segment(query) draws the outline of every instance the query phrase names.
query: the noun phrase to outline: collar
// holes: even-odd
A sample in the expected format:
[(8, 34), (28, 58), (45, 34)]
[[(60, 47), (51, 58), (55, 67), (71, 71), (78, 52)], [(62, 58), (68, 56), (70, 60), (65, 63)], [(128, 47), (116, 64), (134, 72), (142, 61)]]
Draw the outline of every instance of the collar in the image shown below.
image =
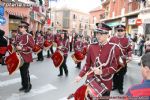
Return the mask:
[(99, 45), (103, 45), (102, 46), (107, 44), (109, 42), (107, 41), (106, 41), (102, 43), (99, 42)]
[(120, 37), (117, 35), (118, 38), (124, 38), (126, 36), (122, 36)]

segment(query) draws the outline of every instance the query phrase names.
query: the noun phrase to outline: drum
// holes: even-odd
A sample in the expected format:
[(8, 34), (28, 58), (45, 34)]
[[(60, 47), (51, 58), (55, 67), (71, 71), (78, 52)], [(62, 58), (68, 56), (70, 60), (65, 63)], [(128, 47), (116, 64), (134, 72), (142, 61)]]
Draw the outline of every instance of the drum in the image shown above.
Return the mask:
[(100, 97), (108, 90), (106, 86), (104, 86), (106, 85), (100, 82), (99, 80), (99, 82), (95, 79), (97, 78), (92, 78), (94, 79), (87, 80), (88, 88), (87, 87), (88, 91), (87, 89), (88, 94), (92, 97)]
[(21, 56), (18, 52), (15, 52), (11, 54), (7, 57), (6, 56), (5, 62), (7, 66), (7, 69), (9, 73), (9, 75), (13, 74), (16, 70), (22, 66), (24, 62), (22, 57)]
[(84, 47), (82, 52), (84, 56), (85, 55), (87, 54), (87, 47)]
[(42, 50), (40, 46), (36, 44), (35, 46), (34, 44), (34, 47), (32, 49), (33, 52), (37, 54), (40, 52), (42, 51), (40, 50)]
[(75, 92), (76, 93), (74, 93), (70, 95), (68, 95), (70, 96), (66, 99), (69, 100), (74, 97), (74, 100), (85, 100), (85, 99), (87, 95), (87, 86), (86, 85), (82, 85), (82, 86), (78, 88)]
[(59, 68), (62, 64), (64, 60), (64, 57), (62, 52), (58, 50), (56, 50), (52, 56), (53, 57), (51, 57), (56, 68)]
[(5, 55), (7, 50), (7, 47), (0, 47), (0, 54)]
[(7, 49), (10, 54), (14, 52), (15, 52), (15, 48), (14, 45), (11, 44), (7, 46)]
[(50, 47), (54, 44), (53, 43), (51, 40), (50, 43), (47, 39), (44, 43), (44, 49), (47, 50), (50, 48), (52, 48)]
[(82, 52), (78, 51), (76, 52), (71, 56), (72, 58), (75, 62), (76, 63), (81, 62), (85, 57), (85, 56)]

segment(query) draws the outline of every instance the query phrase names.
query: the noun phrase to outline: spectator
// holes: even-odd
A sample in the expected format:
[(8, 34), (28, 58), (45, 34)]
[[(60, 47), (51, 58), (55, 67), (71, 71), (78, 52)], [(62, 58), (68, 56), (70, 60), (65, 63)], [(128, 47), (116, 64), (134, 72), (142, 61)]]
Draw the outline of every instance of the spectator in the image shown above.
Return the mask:
[(4, 65), (3, 57), (4, 57), (7, 50), (7, 40), (4, 36), (5, 32), (2, 30), (0, 30), (0, 64)]
[(142, 56), (143, 52), (144, 42), (145, 44), (144, 36), (142, 35), (140, 35), (139, 40), (139, 56)]
[(148, 37), (145, 43), (144, 42), (145, 49), (145, 53), (150, 52), (150, 39)]
[(140, 63), (141, 67), (141, 71), (144, 81), (142, 83), (131, 87), (126, 94), (128, 96), (139, 97), (143, 96), (142, 97), (146, 96), (145, 97), (147, 96), (147, 98), (145, 99), (144, 98), (140, 100), (149, 100), (150, 100), (150, 53), (145, 54), (143, 57), (142, 55), (141, 61), (141, 65)]

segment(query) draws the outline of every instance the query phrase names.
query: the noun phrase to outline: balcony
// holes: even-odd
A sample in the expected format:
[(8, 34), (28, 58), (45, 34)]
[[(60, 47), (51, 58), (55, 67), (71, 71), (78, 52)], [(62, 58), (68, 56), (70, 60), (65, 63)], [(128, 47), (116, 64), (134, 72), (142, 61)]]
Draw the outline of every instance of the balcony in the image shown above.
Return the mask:
[(102, 5), (106, 5), (109, 4), (110, 0), (101, 0), (102, 4)]

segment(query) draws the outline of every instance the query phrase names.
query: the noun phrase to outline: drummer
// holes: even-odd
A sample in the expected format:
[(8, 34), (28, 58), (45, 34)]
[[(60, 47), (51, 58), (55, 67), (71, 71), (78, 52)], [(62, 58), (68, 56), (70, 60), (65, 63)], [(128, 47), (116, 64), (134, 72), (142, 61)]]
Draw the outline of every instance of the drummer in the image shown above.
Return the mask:
[[(78, 34), (76, 38), (77, 38), (77, 41), (75, 42), (74, 49), (75, 52), (82, 52), (83, 50), (83, 45), (84, 47), (83, 42), (83, 38), (82, 40), (83, 36), (82, 34)], [(77, 64), (76, 68), (80, 69), (81, 67), (81, 61), (79, 62), (77, 62)]]
[(44, 37), (43, 37), (41, 32), (37, 32), (37, 35), (35, 39), (35, 43), (40, 46), (41, 50), (37, 55), (38, 57), (37, 61), (43, 61), (44, 60), (43, 53), (43, 47), (44, 41)]
[(20, 91), (24, 91), (26, 93), (30, 91), (32, 87), (32, 86), (30, 82), (30, 78), (29, 71), (30, 62), (34, 61), (32, 59), (32, 49), (34, 45), (34, 41), (31, 35), (27, 32), (29, 25), (27, 22), (23, 21), (21, 21), (21, 24), (19, 26), (19, 31), (23, 34), (21, 35), (19, 40), (20, 40), (16, 47), (16, 48), (19, 52), (24, 61), (23, 65), (20, 67), (20, 71), (21, 77), (22, 87), (18, 90)]
[(61, 33), (60, 31), (60, 39), (57, 44), (57, 50), (59, 50), (63, 53), (64, 59), (63, 63), (62, 64), (59, 69), (60, 72), (58, 76), (59, 76), (59, 77), (63, 75), (63, 69), (64, 71), (66, 76), (68, 76), (68, 69), (66, 63), (68, 55), (69, 47), (69, 40), (67, 39), (66, 32), (62, 31)]
[[(46, 34), (45, 35), (45, 40), (48, 40), (49, 42), (53, 41), (52, 42), (54, 41), (54, 37), (52, 33), (52, 30), (50, 29), (48, 29)], [(52, 55), (54, 53), (53, 48), (53, 46), (51, 46), (49, 50), (47, 52), (47, 58), (50, 58), (50, 50)]]
[[(86, 82), (92, 87), (91, 89), (95, 90), (95, 88), (98, 92), (98, 97), (100, 97), (100, 95), (105, 96), (110, 96), (110, 92), (112, 87), (112, 82), (113, 74), (117, 72), (118, 68), (117, 67), (119, 62), (119, 58), (120, 50), (118, 46), (112, 43), (109, 43), (107, 40), (109, 31), (112, 28), (103, 23), (98, 23), (97, 25), (96, 34), (97, 39), (98, 37), (99, 43), (93, 44), (90, 45), (89, 48), (87, 55), (86, 62), (82, 70), (80, 71), (79, 76), (76, 77), (76, 82), (79, 82), (86, 73), (91, 70), (93, 71), (92, 73), (88, 74)], [(92, 92), (90, 95), (89, 93), (89, 98), (93, 97), (91, 95), (91, 94), (94, 95)], [(104, 91), (101, 91), (102, 90)]]

